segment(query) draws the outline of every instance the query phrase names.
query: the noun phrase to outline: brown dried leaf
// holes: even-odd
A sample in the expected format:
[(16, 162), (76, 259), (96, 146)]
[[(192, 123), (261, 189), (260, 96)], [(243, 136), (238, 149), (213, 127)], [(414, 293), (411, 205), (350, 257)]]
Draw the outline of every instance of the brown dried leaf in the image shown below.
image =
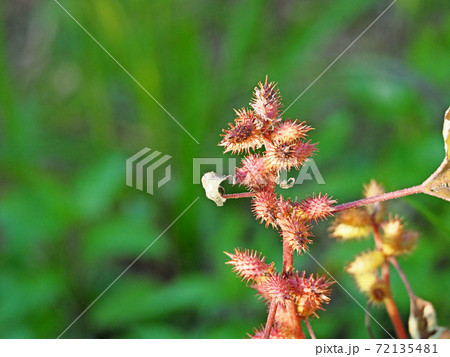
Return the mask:
[(438, 197), (445, 200), (450, 201), (450, 148), (450, 108), (445, 112), (443, 131), (444, 144), (445, 148), (446, 155), (442, 163), (439, 167), (423, 184), (423, 192), (430, 195)]

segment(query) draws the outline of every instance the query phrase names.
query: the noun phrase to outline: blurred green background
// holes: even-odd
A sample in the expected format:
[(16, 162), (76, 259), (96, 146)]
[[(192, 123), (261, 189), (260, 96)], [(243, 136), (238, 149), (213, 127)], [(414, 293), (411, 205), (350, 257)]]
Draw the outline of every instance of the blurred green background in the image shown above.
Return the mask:
[[(63, 6), (200, 142), (196, 144), (54, 1), (18, 0), (0, 3), (0, 338), (56, 338), (196, 197), (201, 197), (65, 334), (63, 338), (241, 338), (265, 321), (265, 306), (231, 271), (223, 252), (240, 246), (261, 251), (272, 261), (280, 262), (281, 246), (277, 233), (256, 223), (249, 210), (249, 200), (230, 201), (220, 209), (204, 197), (203, 187), (193, 184), (193, 157), (222, 157), (219, 134), (234, 117), (232, 109), (247, 106), (253, 87), (266, 76), (278, 82), (286, 107), (387, 7), (390, 1), (363, 0), (253, 1), (229, 1), (59, 0)], [(390, 191), (421, 183), (441, 162), (444, 154), (441, 132), (444, 112), (450, 104), (450, 10), (448, 1), (399, 0), (350, 50), (287, 111), (286, 117), (303, 119), (316, 128), (310, 138), (320, 144), (315, 160), (327, 185), (308, 182), (283, 193), (298, 197), (313, 192), (328, 192), (341, 203), (361, 197), (362, 184), (375, 177)], [(436, 198), (420, 195), (389, 203), (390, 211), (406, 218), (409, 227), (421, 232), (418, 249), (400, 261), (417, 295), (434, 303), (440, 325), (450, 325), (449, 287), (450, 205)], [(335, 284), (330, 305), (311, 323), (319, 338), (367, 338), (363, 310)], [(125, 159), (146, 146), (171, 156), (172, 179), (152, 196), (125, 185)], [(315, 238), (310, 252), (365, 306), (365, 299), (342, 269), (355, 255), (373, 245), (370, 240), (342, 244), (329, 238), (327, 221), (314, 227)], [(405, 320), (410, 310), (406, 292), (393, 271), (394, 295)], [(296, 266), (310, 273), (324, 273), (308, 256), (296, 257)], [(375, 307), (372, 314), (392, 332), (385, 310)], [(372, 327), (377, 338), (387, 336), (373, 321)]]

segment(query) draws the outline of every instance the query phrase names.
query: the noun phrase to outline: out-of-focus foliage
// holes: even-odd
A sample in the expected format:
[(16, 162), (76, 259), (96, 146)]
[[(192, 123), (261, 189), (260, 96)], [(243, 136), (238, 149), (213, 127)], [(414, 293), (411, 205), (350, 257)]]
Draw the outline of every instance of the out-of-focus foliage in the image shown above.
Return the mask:
[[(269, 261), (280, 262), (281, 250), (278, 234), (259, 225), (250, 214), (248, 200), (228, 201), (221, 209), (205, 198), (201, 185), (193, 185), (193, 157), (221, 157), (219, 133), (233, 117), (232, 107), (245, 107), (253, 86), (267, 75), (279, 83), (286, 108), (391, 2), (370, 0), (248, 1), (147, 1), (59, 0), (62, 5), (200, 142), (198, 146), (54, 1), (20, 0), (0, 3), (0, 337), (54, 338), (61, 333), (196, 197), (201, 197), (66, 333), (64, 337), (168, 338), (240, 338), (264, 321), (265, 309), (224, 264), (227, 258), (222, 252), (239, 246), (265, 252)], [(327, 185), (321, 185), (308, 181), (289, 190), (291, 196), (320, 191), (329, 193), (341, 203), (360, 197), (362, 185), (374, 177), (390, 191), (421, 183), (443, 161), (442, 117), (450, 102), (450, 14), (447, 1), (399, 1), (286, 112), (285, 116), (305, 120), (317, 129), (310, 135), (320, 146), (315, 160)], [(450, 282), (449, 256), (450, 204), (436, 198), (419, 195), (390, 203), (390, 209), (401, 214), (421, 235), (416, 252), (400, 261), (417, 295), (433, 303), (441, 326), (450, 324), (450, 310), (447, 294)], [(334, 284), (331, 302), (312, 325), (319, 338), (366, 338), (363, 310), (338, 286)], [(125, 185), (125, 159), (146, 146), (172, 156), (172, 180), (151, 196)], [(340, 244), (328, 238), (328, 221), (317, 225), (311, 253), (363, 305), (364, 299), (342, 268), (371, 241)], [(408, 296), (393, 272), (393, 293), (405, 322), (409, 313)], [(298, 269), (324, 273), (307, 255), (295, 258)], [(391, 332), (388, 319), (382, 308), (372, 313)], [(386, 336), (373, 322), (375, 335)]]

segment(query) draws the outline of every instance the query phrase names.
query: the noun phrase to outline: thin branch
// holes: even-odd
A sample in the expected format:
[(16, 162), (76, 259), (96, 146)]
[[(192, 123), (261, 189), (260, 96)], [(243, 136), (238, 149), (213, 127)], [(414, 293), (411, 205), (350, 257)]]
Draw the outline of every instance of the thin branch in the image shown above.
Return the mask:
[[(390, 272), (389, 265), (387, 260), (385, 260), (382, 265), (382, 274), (384, 283), (388, 288), (388, 294), (384, 300), (385, 306), (389, 316), (393, 325), (398, 338), (407, 339), (408, 337), (396, 304), (391, 294), (390, 283)], [(383, 249), (382, 244), (382, 238), (379, 229), (379, 225), (372, 216), (372, 224), (374, 236), (374, 240), (377, 248), (380, 252)]]
[(385, 305), (389, 316), (390, 316), (392, 322), (398, 338), (403, 339), (408, 339), (408, 336), (404, 327), (397, 307), (392, 297), (389, 292), (389, 294), (384, 300)]
[(342, 204), (334, 207), (334, 212), (339, 212), (350, 209), (370, 204), (394, 199), (419, 193), (423, 193), (424, 189), (423, 185), (419, 185), (411, 187), (396, 191), (385, 193), (380, 195), (362, 199)]
[(381, 235), (379, 229), (379, 224), (376, 223), (373, 217), (372, 216), (371, 220), (374, 237), (375, 244), (377, 249), (381, 251), (382, 251), (382, 240)]
[(296, 306), (292, 300), (286, 300), (286, 307), (290, 317), (291, 327), (294, 338), (299, 339), (304, 339), (306, 338), (302, 329), (302, 328), (299, 315), (298, 315)]
[(235, 193), (227, 194), (223, 194), (222, 197), (226, 199), (232, 199), (253, 197), (256, 194), (253, 192), (244, 192), (240, 193)]
[[(381, 236), (379, 229), (379, 224), (375, 222), (374, 218), (372, 216), (372, 225), (374, 237), (375, 244), (378, 250), (382, 252), (383, 250), (382, 244), (383, 244)], [(390, 274), (388, 262), (385, 260), (382, 265), (382, 273), (384, 282), (388, 288), (389, 286), (390, 288)]]
[(394, 267), (397, 271), (406, 289), (411, 300), (414, 300), (416, 297), (406, 276), (404, 273), (395, 257), (390, 257), (388, 260)]
[(311, 325), (308, 319), (306, 318), (307, 319), (303, 320), (311, 337), (311, 339), (316, 339), (316, 337), (313, 330)]
[(277, 310), (278, 304), (274, 302), (272, 302), (270, 306), (270, 307), (267, 320), (264, 331), (264, 334), (263, 338), (265, 339), (269, 339), (270, 338), (270, 334), (272, 329)]
[[(300, 320), (300, 316), (298, 314), (296, 306), (293, 301), (289, 300), (285, 300), (286, 302), (286, 308), (290, 318), (292, 333), (295, 339), (305, 339), (305, 336), (303, 332)], [(292, 248), (284, 238), (283, 240), (283, 274), (287, 274), (293, 270), (293, 260), (294, 252)]]
[(283, 238), (283, 274), (285, 274), (293, 270), (293, 264), (294, 252), (292, 248), (285, 238)]

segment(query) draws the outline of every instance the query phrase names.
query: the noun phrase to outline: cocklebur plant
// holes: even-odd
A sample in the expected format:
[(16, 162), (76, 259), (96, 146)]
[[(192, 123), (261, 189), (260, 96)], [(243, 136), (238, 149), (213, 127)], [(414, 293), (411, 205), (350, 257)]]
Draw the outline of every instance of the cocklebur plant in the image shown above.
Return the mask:
[[(449, 333), (447, 329), (437, 326), (434, 310), (431, 304), (416, 297), (407, 278), (398, 261), (398, 257), (412, 253), (415, 248), (419, 236), (418, 232), (408, 230), (404, 221), (399, 216), (386, 215), (386, 202), (379, 202), (362, 207), (358, 207), (339, 213), (330, 228), (332, 237), (345, 242), (350, 240), (361, 239), (373, 236), (374, 242), (374, 249), (361, 253), (346, 267), (346, 271), (352, 275), (359, 289), (366, 294), (369, 304), (384, 304), (398, 338), (409, 338), (391, 292), (390, 275), (390, 265), (392, 265), (399, 275), (409, 296), (411, 308), (409, 326), (410, 337), (421, 338), (439, 338)], [(384, 188), (373, 179), (364, 189), (363, 193), (366, 198), (383, 194)], [(433, 321), (424, 314), (423, 307), (427, 306), (428, 312), (432, 312), (434, 317)], [(368, 330), (372, 334), (369, 323)], [(422, 307), (418, 307), (419, 303)]]
[(410, 302), (410, 314), (408, 324), (409, 335), (413, 338), (450, 338), (450, 329), (437, 325), (437, 320), (433, 305), (415, 295), (410, 284), (397, 259), (398, 257), (411, 253), (415, 247), (419, 234), (406, 229), (405, 224), (401, 218), (390, 216), (386, 217), (386, 206), (384, 201), (413, 194), (424, 193), (450, 201), (450, 107), (444, 115), (443, 135), (445, 152), (444, 159), (436, 171), (420, 185), (389, 193), (384, 193), (384, 188), (373, 180), (364, 188), (364, 199), (336, 206), (334, 212), (339, 212), (331, 228), (331, 235), (335, 238), (343, 240), (358, 239), (373, 235), (375, 245), (375, 249), (361, 254), (353, 262), (348, 265), (346, 269), (354, 278), (360, 290), (366, 294), (370, 303), (384, 303), (398, 338), (409, 338), (392, 295), (390, 285), (390, 265), (397, 271), (406, 289)]
[[(330, 300), (332, 281), (323, 276), (307, 275), (305, 271), (299, 272), (293, 266), (294, 253), (302, 255), (313, 241), (311, 231), (311, 223), (329, 218), (335, 213), (342, 212), (333, 226), (334, 233), (351, 238), (370, 234), (375, 228), (371, 220), (381, 216), (384, 208), (382, 201), (422, 192), (450, 200), (449, 179), (448, 131), (450, 118), (447, 111), (444, 128), (447, 155), (439, 169), (421, 185), (398, 191), (387, 193), (381, 192), (381, 187), (373, 183), (368, 188), (367, 197), (361, 200), (339, 205), (328, 194), (314, 193), (301, 200), (286, 198), (276, 192), (277, 187), (282, 189), (292, 187), (293, 183), (280, 179), (281, 170), (289, 171), (303, 166), (317, 151), (317, 145), (306, 139), (312, 127), (296, 120), (282, 120), (281, 115), (281, 97), (275, 83), (266, 81), (255, 87), (249, 109), (235, 110), (236, 118), (223, 133), (219, 145), (224, 147), (224, 152), (245, 155), (233, 176), (233, 184), (246, 187), (246, 192), (226, 194), (220, 183), (231, 177), (208, 172), (201, 178), (207, 197), (221, 207), (230, 198), (252, 198), (251, 209), (257, 220), (278, 232), (282, 242), (283, 260), (281, 272), (275, 269), (274, 263), (267, 264), (262, 254), (246, 249), (237, 249), (232, 253), (226, 253), (230, 260), (226, 263), (231, 265), (236, 274), (252, 287), (267, 304), (269, 314), (264, 327), (255, 330), (252, 338), (306, 338), (301, 324), (305, 325), (311, 337), (315, 338), (309, 320), (317, 315)], [(373, 257), (366, 258), (374, 267), (366, 273), (371, 273), (387, 260), (396, 258), (393, 250), (408, 249), (409, 242), (399, 241), (392, 237), (384, 239), (385, 248), (373, 253)], [(389, 287), (378, 278), (367, 288), (375, 300), (388, 301)], [(349, 270), (354, 270), (360, 265), (366, 264), (362, 256)], [(369, 203), (366, 215), (353, 214)], [(369, 284), (371, 277), (365, 282), (360, 273), (361, 284)]]
[(237, 249), (232, 253), (226, 253), (230, 259), (229, 263), (237, 275), (250, 284), (267, 303), (269, 311), (266, 326), (261, 330), (256, 330), (252, 337), (293, 338), (304, 338), (302, 320), (312, 335), (312, 330), (308, 320), (316, 315), (329, 300), (331, 282), (324, 277), (309, 275), (295, 270), (293, 264), (294, 253), (302, 254), (312, 242), (311, 237), (311, 221), (327, 218), (331, 214), (333, 201), (328, 195), (314, 194), (300, 201), (293, 201), (275, 193), (276, 186), (285, 187), (290, 185), (280, 179), (280, 170), (299, 169), (316, 151), (316, 145), (307, 140), (307, 134), (312, 128), (304, 123), (293, 120), (284, 120), (280, 119), (281, 99), (275, 83), (263, 82), (254, 89), (254, 96), (250, 104), (252, 108), (236, 110), (236, 119), (223, 134), (223, 138), (219, 145), (223, 146), (226, 152), (237, 154), (243, 153), (244, 157), (233, 178), (234, 184), (247, 187), (248, 192), (228, 195), (219, 192), (219, 183), (227, 177), (208, 172), (202, 179), (208, 197), (221, 206), (228, 198), (252, 197), (252, 210), (255, 216), (261, 223), (278, 231), (283, 244), (283, 265), (281, 271), (276, 271), (273, 263), (267, 264), (261, 254), (244, 249)]
[[(418, 236), (418, 232), (408, 231), (400, 218), (389, 216), (386, 220), (386, 202), (379, 202), (374, 204), (348, 210), (338, 214), (330, 229), (332, 237), (345, 241), (366, 238), (372, 235), (374, 239), (375, 249), (360, 254), (346, 267), (346, 271), (353, 276), (360, 290), (367, 295), (369, 303), (374, 304), (383, 303), (393, 324), (396, 333), (399, 338), (408, 338), (396, 304), (391, 293), (389, 261), (394, 262), (395, 266), (400, 269), (397, 261), (397, 257), (411, 252), (415, 247)], [(369, 197), (384, 194), (384, 188), (373, 179), (364, 189), (364, 197)]]

